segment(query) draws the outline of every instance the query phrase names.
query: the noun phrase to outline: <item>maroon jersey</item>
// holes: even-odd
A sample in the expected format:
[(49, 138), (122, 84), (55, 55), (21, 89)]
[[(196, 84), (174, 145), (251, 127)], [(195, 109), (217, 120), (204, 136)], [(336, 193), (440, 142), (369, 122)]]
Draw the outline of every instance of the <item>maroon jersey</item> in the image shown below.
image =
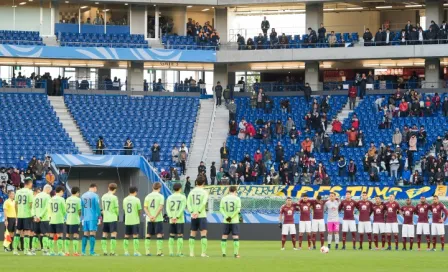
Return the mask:
[(429, 223), (428, 217), (428, 213), (431, 208), (430, 204), (426, 203), (422, 204), (420, 203), (416, 205), (416, 212), (418, 216), (418, 223)]
[(359, 201), (358, 200), (356, 208), (358, 209), (359, 213), (359, 222), (370, 222), (370, 214), (371, 216), (373, 206), (371, 202), (370, 201), (366, 201), (363, 200)]
[(417, 211), (417, 208), (411, 205), (412, 206), (403, 206), (401, 209), (404, 221), (403, 220), (403, 224), (412, 225), (414, 224), (413, 217), (414, 219), (414, 215)]
[(294, 224), (294, 214), (296, 210), (297, 210), (295, 205), (294, 204), (289, 207), (285, 204), (284, 206), (283, 204), (280, 210), (280, 213), (283, 214), (284, 218), (283, 224)]
[(312, 204), (313, 212), (313, 219), (317, 220), (324, 219), (324, 209), (326, 201), (327, 200), (320, 201), (314, 200), (310, 203)]
[(398, 223), (397, 216), (397, 212), (400, 208), (400, 206), (398, 202), (394, 201), (393, 202), (389, 202), (385, 203), (387, 215), (386, 216), (386, 223)]
[(442, 218), (442, 213), (444, 213), (446, 218), (447, 214), (448, 216), (448, 212), (446, 208), (443, 204), (439, 202), (438, 204), (433, 203), (431, 206), (432, 212), (432, 222), (437, 224), (444, 223), (439, 221), (443, 220)]
[(343, 220), (355, 220), (354, 216), (354, 212), (356, 207), (356, 201), (352, 200), (344, 200), (340, 203), (339, 208), (340, 212), (342, 209), (344, 213), (343, 217)]
[(384, 223), (385, 221), (385, 211), (386, 213), (385, 205), (382, 203), (378, 204), (374, 203), (372, 207), (373, 213), (374, 214), (373, 221), (375, 223)]
[(300, 221), (311, 221), (311, 215), (310, 217), (311, 212), (311, 208), (312, 204), (310, 200), (309, 200), (306, 202), (300, 200), (297, 206), (300, 213)]

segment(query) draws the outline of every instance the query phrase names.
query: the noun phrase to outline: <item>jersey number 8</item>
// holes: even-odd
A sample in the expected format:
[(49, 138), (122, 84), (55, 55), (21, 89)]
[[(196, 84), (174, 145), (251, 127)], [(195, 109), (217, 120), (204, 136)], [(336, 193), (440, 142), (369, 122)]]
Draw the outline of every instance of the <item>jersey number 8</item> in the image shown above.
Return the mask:
[(132, 213), (132, 205), (133, 204), (129, 203), (127, 205), (127, 213)]

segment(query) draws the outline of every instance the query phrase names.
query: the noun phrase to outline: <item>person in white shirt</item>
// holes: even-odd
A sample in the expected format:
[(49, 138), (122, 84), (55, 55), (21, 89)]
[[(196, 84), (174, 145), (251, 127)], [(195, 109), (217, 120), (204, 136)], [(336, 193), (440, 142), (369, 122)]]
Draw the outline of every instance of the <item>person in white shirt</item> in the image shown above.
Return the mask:
[(388, 28), (386, 31), (385, 37), (386, 37), (385, 41), (385, 45), (390, 45), (391, 38), (390, 31)]

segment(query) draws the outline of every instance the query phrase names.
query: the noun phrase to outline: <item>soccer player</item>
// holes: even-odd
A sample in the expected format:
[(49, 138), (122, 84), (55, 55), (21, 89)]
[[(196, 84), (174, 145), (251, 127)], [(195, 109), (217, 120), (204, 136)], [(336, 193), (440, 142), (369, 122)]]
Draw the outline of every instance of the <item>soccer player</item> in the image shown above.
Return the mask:
[(204, 189), (205, 179), (201, 178), (196, 180), (197, 185), (190, 192), (187, 199), (187, 207), (191, 215), (191, 227), (189, 243), (190, 257), (194, 257), (194, 253), (195, 237), (198, 230), (200, 231), (201, 239), (201, 248), (202, 250), (201, 257), (208, 257), (207, 252), (207, 227), (206, 208), (208, 201), (208, 193)]
[(223, 257), (226, 257), (227, 240), (230, 233), (231, 234), (234, 242), (234, 258), (240, 258), (239, 251), (239, 215), (241, 208), (241, 202), (240, 198), (236, 194), (237, 190), (237, 186), (229, 186), (229, 194), (225, 196), (221, 199), (220, 206), (220, 211), (223, 216), (224, 220), (224, 226), (221, 244), (221, 248)]
[(42, 238), (43, 255), (48, 255), (49, 244), (51, 241), (52, 237), (49, 236), (49, 225), (50, 217), (49, 219), (50, 199), (51, 199), (50, 194), (52, 190), (52, 186), (48, 184), (44, 186), (44, 187), (42, 192), (37, 195), (34, 199), (33, 211), (33, 215), (35, 223), (35, 229), (34, 231), (36, 235), (35, 239), (39, 239), (39, 235)]
[(417, 213), (417, 208), (413, 206), (410, 198), (409, 197), (406, 201), (406, 205), (402, 207), (401, 208), (401, 213), (404, 219), (402, 227), (402, 235), (403, 251), (407, 250), (407, 238), (409, 238), (410, 242), (410, 250), (412, 250), (414, 237), (414, 214)]
[(433, 246), (432, 251), (436, 251), (436, 248), (437, 236), (440, 236), (441, 250), (442, 251), (444, 251), (444, 237), (445, 235), (444, 222), (448, 215), (448, 211), (446, 207), (441, 203), (440, 204), (439, 198), (436, 194), (433, 197), (433, 202), (431, 206), (432, 212), (432, 221), (431, 230)]
[(325, 230), (324, 213), (324, 209), (326, 201), (322, 199), (320, 195), (318, 195), (315, 200), (311, 200), (311, 205), (313, 210), (312, 231), (312, 237), (313, 249), (316, 249), (316, 236), (318, 232), (320, 233), (320, 237), (321, 247), (324, 245), (325, 237), (324, 238)]
[(355, 220), (354, 215), (355, 208), (357, 204), (356, 201), (352, 200), (351, 197), (351, 192), (347, 191), (346, 193), (345, 200), (341, 201), (340, 205), (339, 206), (339, 211), (344, 211), (342, 228), (343, 238), (342, 236), (343, 245), (342, 250), (346, 249), (345, 245), (346, 243), (347, 232), (351, 232), (352, 236), (353, 250), (356, 250), (356, 224)]
[(163, 256), (162, 250), (163, 246), (163, 215), (162, 213), (164, 205), (164, 196), (160, 192), (162, 185), (158, 182), (153, 184), (151, 193), (147, 195), (144, 201), (144, 210), (146, 215), (147, 221), (147, 232), (145, 242), (145, 246), (146, 256), (151, 256), (150, 249), (150, 244), (152, 236), (156, 235), (157, 239), (157, 256)]
[(379, 234), (381, 234), (382, 248), (383, 250), (385, 246), (386, 237), (385, 236), (385, 216), (386, 208), (384, 204), (382, 202), (379, 196), (375, 196), (375, 202), (373, 205), (373, 230), (374, 238), (375, 250), (379, 250), (378, 241), (379, 243)]
[(359, 212), (359, 221), (358, 225), (359, 241), (359, 250), (363, 250), (363, 245), (364, 233), (367, 233), (367, 236), (369, 244), (369, 250), (373, 249), (372, 248), (372, 227), (370, 219), (370, 216), (373, 210), (373, 208), (372, 210), (373, 205), (368, 199), (367, 194), (366, 192), (362, 192), (362, 200), (358, 201), (356, 206)]
[(386, 211), (386, 218), (385, 231), (387, 236), (388, 248), (385, 250), (391, 250), (391, 245), (392, 233), (394, 234), (395, 246), (395, 250), (398, 250), (398, 231), (399, 233), (398, 226), (397, 213), (400, 209), (400, 207), (399, 203), (395, 201), (395, 196), (390, 194), (389, 198), (389, 202), (385, 203)]
[(123, 206), (125, 217), (125, 238), (123, 244), (125, 253), (124, 254), (125, 256), (129, 256), (129, 240), (132, 236), (133, 240), (134, 252), (134, 256), (141, 256), (139, 249), (139, 230), (141, 211), (142, 209), (140, 199), (136, 197), (138, 192), (138, 188), (133, 186), (129, 188), (129, 194), (123, 201)]
[(183, 257), (183, 242), (184, 224), (185, 220), (184, 217), (184, 213), (186, 206), (187, 201), (185, 195), (182, 194), (182, 185), (179, 183), (175, 183), (173, 186), (174, 193), (168, 197), (166, 203), (167, 207), (166, 209), (170, 222), (169, 252), (170, 256), (174, 256), (174, 242), (177, 238), (177, 256)]
[[(13, 236), (16, 228), (17, 215), (16, 211), (15, 202), (14, 197), (15, 199), (15, 192), (13, 191), (8, 191), (8, 199), (4, 202), (3, 206), (4, 214), (4, 223), (6, 228), (9, 233)], [(11, 251), (12, 249), (12, 242), (7, 249), (5, 246), (5, 251)]]
[(82, 204), (82, 210), (83, 231), (82, 244), (82, 255), (86, 255), (87, 239), (89, 236), (90, 252), (90, 256), (96, 256), (95, 251), (96, 234), (99, 223), (100, 215), (101, 217), (99, 198), (97, 194), (97, 185), (93, 183), (89, 187), (89, 191), (83, 194), (81, 198)]
[(71, 238), (72, 240), (73, 256), (79, 256), (79, 234), (80, 222), (81, 208), (80, 191), (80, 187), (72, 187), (71, 192), (72, 195), (66, 200), (66, 211), (67, 215), (66, 222), (67, 232), (65, 242), (65, 256), (70, 256), (69, 249), (70, 243)]
[(336, 198), (336, 194), (334, 192), (330, 192), (329, 200), (325, 203), (325, 210), (326, 208), (328, 214), (327, 219), (328, 241), (328, 248), (331, 248), (332, 238), (333, 235), (335, 239), (335, 247), (336, 251), (338, 249), (339, 241), (339, 209), (340, 201)]
[[(56, 187), (56, 193), (54, 197), (49, 201), (50, 207), (50, 237), (53, 237), (53, 241), (50, 241), (49, 248), (50, 246), (50, 256), (58, 255), (59, 256), (64, 256), (63, 249), (63, 243), (64, 221), (66, 214), (66, 206), (65, 201), (63, 197), (65, 189), (61, 186)], [(56, 255), (54, 251), (55, 247), (54, 242), (58, 243), (57, 244), (58, 253)]]
[(13, 246), (14, 251), (13, 252), (14, 255), (19, 255), (17, 248), (20, 242), (21, 235), (25, 236), (24, 237), (24, 254), (30, 256), (35, 255), (29, 250), (30, 246), (30, 240), (29, 235), (31, 230), (33, 218), (32, 219), (33, 192), (31, 189), (33, 185), (33, 180), (29, 177), (25, 179), (24, 188), (18, 190), (15, 196), (16, 207), (17, 215), (17, 226), (16, 233), (14, 237)]
[(430, 229), (429, 224), (428, 213), (431, 209), (431, 205), (430, 204), (426, 202), (426, 198), (423, 196), (420, 197), (420, 201), (421, 202), (416, 205), (416, 214), (418, 215), (417, 230), (417, 241), (418, 249), (416, 250), (420, 250), (421, 238), (421, 237), (423, 233), (426, 237), (427, 245), (427, 251), (431, 250), (430, 249), (430, 244), (431, 240), (430, 235)]
[[(35, 252), (39, 245), (40, 245), (39, 240), (39, 236), (35, 233), (36, 227), (36, 223), (33, 217), (31, 232), (30, 230), (30, 247), (31, 251), (35, 256)], [(40, 192), (41, 194), (41, 188), (34, 188), (33, 193), (33, 204), (36, 197)], [(34, 205), (32, 208), (32, 215), (34, 215), (33, 208), (34, 210)]]
[(309, 250), (311, 250), (311, 215), (310, 217), (311, 211), (311, 201), (308, 200), (308, 196), (306, 194), (302, 194), (302, 199), (298, 202), (297, 206), (300, 214), (299, 225), (299, 245), (298, 249), (301, 250), (301, 249), (304, 233), (307, 233), (308, 247)]
[(117, 183), (110, 183), (108, 187), (108, 192), (102, 196), (102, 203), (103, 225), (103, 229), (101, 245), (104, 256), (108, 256), (107, 249), (107, 239), (110, 234), (110, 256), (117, 256), (117, 254), (115, 253), (117, 241), (116, 239), (117, 235), (117, 224), (119, 212), (119, 204), (117, 196), (115, 195), (117, 188)]
[(286, 242), (287, 235), (290, 234), (291, 236), (294, 251), (295, 250), (297, 250), (296, 245), (296, 229), (294, 221), (294, 213), (297, 209), (297, 205), (292, 203), (292, 201), (291, 197), (287, 197), (286, 202), (286, 204), (282, 205), (280, 209), (279, 224), (279, 225), (282, 230), (282, 246), (281, 250), (285, 250), (284, 246)]

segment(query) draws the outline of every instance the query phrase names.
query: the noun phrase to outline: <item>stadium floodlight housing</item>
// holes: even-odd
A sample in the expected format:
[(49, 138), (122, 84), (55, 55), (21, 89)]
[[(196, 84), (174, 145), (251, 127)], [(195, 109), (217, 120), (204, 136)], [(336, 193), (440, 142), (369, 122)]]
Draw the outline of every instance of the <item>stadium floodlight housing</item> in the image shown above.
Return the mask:
[(421, 7), (424, 5), (418, 4), (414, 4), (412, 5), (405, 5), (406, 8), (416, 8)]
[(22, 2), (20, 3), (18, 4), (20, 5), (24, 5), (28, 2)]
[(88, 6), (81, 6), (80, 9), (84, 9), (89, 7)]
[(124, 3), (125, 6), (129, 5), (127, 4), (129, 3)]
[(204, 11), (202, 12), (209, 11), (209, 8), (206, 8), (201, 11)]
[(348, 7), (347, 10), (363, 10), (363, 7)]
[(194, 7), (190, 5), (188, 6), (187, 7), (187, 8), (191, 8)]
[(336, 9), (332, 8), (324, 8), (323, 11), (333, 11)]
[(376, 9), (388, 9), (392, 8), (392, 6), (377, 6)]

